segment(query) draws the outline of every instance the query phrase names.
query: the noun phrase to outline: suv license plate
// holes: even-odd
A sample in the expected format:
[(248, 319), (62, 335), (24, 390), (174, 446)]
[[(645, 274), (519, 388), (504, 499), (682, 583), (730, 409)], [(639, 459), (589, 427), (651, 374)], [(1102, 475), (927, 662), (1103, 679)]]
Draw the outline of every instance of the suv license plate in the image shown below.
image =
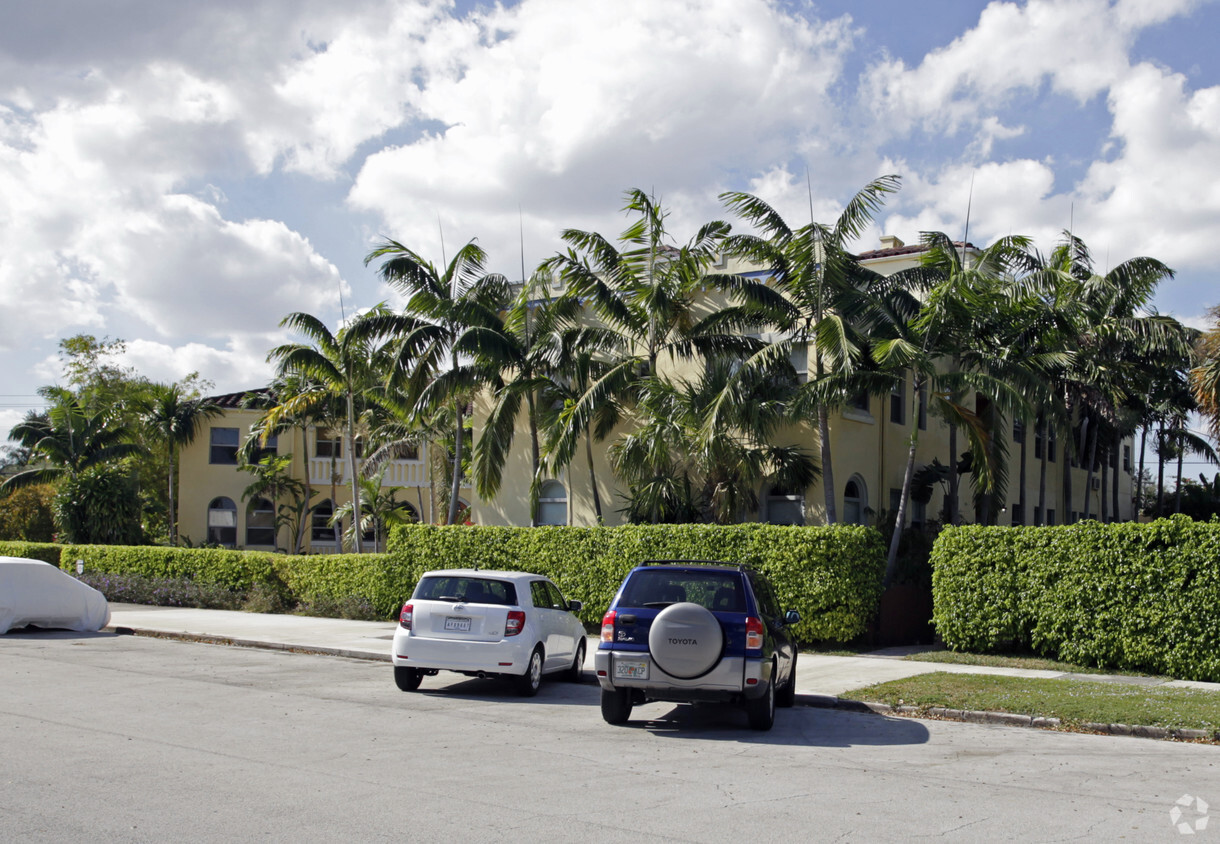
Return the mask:
[(467, 617), (447, 617), (445, 621), (444, 628), (446, 631), (467, 632), (471, 631), (471, 618)]
[(620, 659), (615, 661), (615, 677), (621, 679), (648, 680), (649, 668), (648, 661), (640, 659)]

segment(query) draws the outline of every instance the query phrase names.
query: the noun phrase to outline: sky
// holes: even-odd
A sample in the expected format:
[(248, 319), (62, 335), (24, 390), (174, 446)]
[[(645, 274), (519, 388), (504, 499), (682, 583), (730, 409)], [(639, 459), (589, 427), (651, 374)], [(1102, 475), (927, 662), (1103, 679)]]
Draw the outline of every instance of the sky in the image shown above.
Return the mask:
[(1178, 273), (1159, 290), (1155, 307), (1199, 328), (1220, 294), (1215, 256), (1220, 224), (1220, 0), (1032, 0), (1028, 2), (696, 0), (526, 0), (501, 5), (437, 0), (211, 0), (194, 4), (153, 0), (0, 0), (0, 378), (0, 434), (41, 403), (38, 387), (64, 383), (58, 343), (82, 332), (127, 343), (122, 364), (166, 383), (198, 371), (220, 394), (263, 385), (271, 374), (266, 351), (290, 338), (278, 325), (292, 311), (308, 311), (337, 329), (344, 315), (398, 298), (362, 260), (382, 238), (394, 238), (437, 263), (473, 237), (489, 252), (490, 268), (515, 278), (558, 250), (565, 227), (617, 235), (625, 226), (623, 192), (638, 187), (663, 201), (675, 239), (685, 241), (707, 220), (733, 218), (716, 197), (728, 189), (760, 195), (797, 225), (813, 216), (831, 223), (854, 193), (877, 175), (899, 174), (903, 182), (856, 248), (877, 249), (883, 233), (914, 243), (925, 229), (963, 236), (980, 245), (1009, 234), (1027, 234), (1045, 251), (1069, 228), (1088, 243), (1101, 270), (1141, 254), (1161, 259)]

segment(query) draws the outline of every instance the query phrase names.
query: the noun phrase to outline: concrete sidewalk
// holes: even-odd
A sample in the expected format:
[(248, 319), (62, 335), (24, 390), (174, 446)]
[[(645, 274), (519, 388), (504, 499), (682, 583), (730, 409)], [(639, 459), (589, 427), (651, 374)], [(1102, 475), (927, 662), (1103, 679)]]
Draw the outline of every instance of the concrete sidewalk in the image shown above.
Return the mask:
[[(110, 631), (263, 648), (307, 652), (388, 662), (395, 625), (391, 622), (372, 622), (285, 615), (111, 603)], [(796, 688), (799, 694), (833, 696), (868, 685), (938, 671), (967, 674), (985, 674), (1040, 678), (1075, 677), (1094, 681), (1186, 687), (1220, 691), (1220, 684), (1128, 676), (1074, 675), (1056, 671), (987, 667), (903, 660), (901, 648), (858, 656), (833, 656), (807, 652), (800, 654)], [(591, 666), (598, 639), (589, 637), (587, 667)]]

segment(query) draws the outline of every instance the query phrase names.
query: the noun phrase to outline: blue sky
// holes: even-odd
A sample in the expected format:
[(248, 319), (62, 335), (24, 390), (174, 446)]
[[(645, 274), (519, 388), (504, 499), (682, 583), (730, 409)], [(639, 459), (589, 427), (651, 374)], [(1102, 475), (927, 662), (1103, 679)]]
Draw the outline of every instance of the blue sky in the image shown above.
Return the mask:
[(1213, 248), (1220, 225), (1220, 63), (1212, 42), (1220, 27), (1220, 3), (1203, 0), (1048, 0), (1020, 3), (715, 0), (525, 0), (507, 5), (359, 0), (338, 7), (322, 0), (214, 0), (206, 4), (48, 1), (10, 5), (0, 37), (0, 339), (7, 365), (0, 379), (0, 428), (7, 430), (35, 400), (36, 387), (58, 381), (57, 341), (81, 332), (127, 341), (127, 363), (153, 378), (172, 381), (197, 370), (222, 392), (255, 386), (267, 379), (266, 350), (283, 341), (279, 319), (301, 309), (338, 325), (340, 290), (347, 308), (365, 308), (392, 295), (360, 261), (380, 235), (390, 235), (439, 260), (442, 250), (477, 236), (497, 269), (516, 276), (521, 265), (520, 230), (529, 266), (552, 253), (565, 226), (619, 232), (623, 189), (652, 189), (670, 206), (673, 232), (684, 241), (702, 221), (726, 216), (715, 196), (724, 189), (749, 189), (795, 217), (807, 214), (806, 169), (814, 189), (816, 215), (828, 221), (869, 178), (898, 172), (904, 184), (858, 247), (875, 248), (882, 233), (914, 241), (925, 228), (961, 236), (971, 202), (970, 238), (978, 244), (1008, 233), (1029, 234), (1045, 249), (1071, 224), (1104, 268), (1141, 253), (1160, 258), (1179, 272), (1158, 297), (1157, 307), (1195, 325), (1220, 298)]

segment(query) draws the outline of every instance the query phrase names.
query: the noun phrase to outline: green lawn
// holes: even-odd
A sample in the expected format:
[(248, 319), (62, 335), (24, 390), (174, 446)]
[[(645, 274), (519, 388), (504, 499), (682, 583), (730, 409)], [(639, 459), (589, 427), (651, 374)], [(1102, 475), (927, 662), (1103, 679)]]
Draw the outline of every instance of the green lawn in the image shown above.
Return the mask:
[(1163, 727), (1173, 729), (1220, 730), (1220, 692), (1168, 687), (1072, 679), (1049, 679), (955, 674), (936, 672), (845, 692), (841, 698), (898, 705), (912, 705), (924, 710), (939, 707), (953, 709), (1004, 712), (1060, 719), (1067, 728), (1091, 722)]

